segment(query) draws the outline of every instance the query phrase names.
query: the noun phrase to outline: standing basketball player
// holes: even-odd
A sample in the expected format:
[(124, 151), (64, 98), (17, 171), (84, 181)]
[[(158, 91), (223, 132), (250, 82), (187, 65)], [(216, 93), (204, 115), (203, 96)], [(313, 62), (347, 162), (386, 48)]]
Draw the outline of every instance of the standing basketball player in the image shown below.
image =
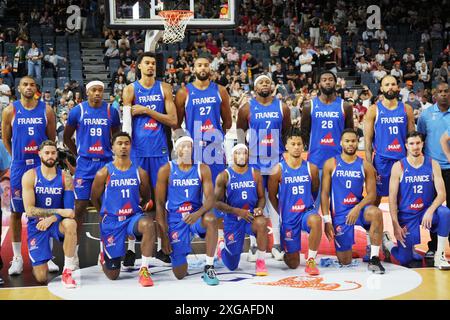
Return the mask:
[[(21, 98), (5, 108), (2, 114), (2, 136), (3, 142), (7, 150), (12, 155), (12, 160), (10, 169), (11, 187), (11, 233), (13, 252), (14, 258), (8, 271), (9, 275), (17, 275), (22, 273), (23, 269), (23, 259), (21, 253), (21, 236), (22, 228), (21, 219), (24, 208), (22, 197), (22, 177), (29, 169), (37, 167), (40, 163), (38, 152), (39, 145), (44, 141), (48, 139), (54, 141), (56, 137), (56, 124), (55, 115), (51, 107), (46, 107), (45, 103), (34, 98), (37, 89), (35, 80), (32, 77), (26, 76), (20, 80), (19, 87)], [(50, 271), (57, 271), (60, 269), (49, 260)]]
[(206, 264), (204, 269), (203, 280), (209, 285), (218, 285), (219, 283), (213, 264), (218, 235), (217, 220), (215, 216), (211, 211), (214, 206), (214, 192), (211, 177), (211, 172), (208, 166), (202, 163), (194, 164), (192, 159), (193, 141), (190, 137), (185, 136), (178, 139), (175, 144), (175, 149), (177, 156), (177, 160), (173, 160), (159, 170), (157, 183), (156, 206), (157, 221), (162, 231), (162, 242), (163, 250), (166, 254), (170, 254), (173, 272), (177, 279), (183, 279), (187, 274), (188, 265), (187, 256), (191, 251), (191, 241), (193, 234), (206, 239)]
[(263, 209), (265, 205), (265, 196), (262, 182), (262, 178), (258, 170), (248, 166), (248, 149), (246, 145), (242, 144), (235, 145), (232, 151), (234, 162), (232, 166), (226, 169), (218, 176), (215, 187), (216, 207), (221, 211), (225, 213), (224, 222), (224, 232), (225, 246), (222, 252), (222, 260), (226, 267), (231, 270), (235, 270), (238, 266), (244, 243), (245, 234), (256, 235), (258, 245), (256, 265), (256, 276), (267, 276), (267, 270), (265, 264), (265, 255), (267, 247), (267, 225), (265, 217), (263, 215)]
[(74, 217), (74, 205), (73, 182), (71, 175), (56, 167), (58, 151), (56, 143), (50, 140), (46, 140), (39, 146), (39, 154), (41, 165), (26, 172), (22, 177), (23, 195), (23, 201), (28, 219), (27, 227), (29, 256), (32, 263), (34, 277), (40, 283), (46, 284), (48, 279), (47, 273), (48, 269), (47, 263), (52, 257), (52, 252), (50, 244), (50, 238), (62, 241), (65, 259), (61, 282), (67, 288), (75, 288), (77, 284), (72, 277), (72, 272), (75, 267), (74, 255), (77, 242), (76, 231), (77, 226)]
[[(111, 107), (103, 100), (104, 84), (99, 81), (91, 81), (86, 86), (88, 100), (79, 104), (71, 110), (64, 131), (64, 143), (73, 154), (77, 156), (77, 164), (74, 177), (75, 181), (74, 192), (75, 190), (75, 218), (77, 222), (77, 232), (78, 244), (80, 243), (80, 239), (84, 217), (90, 198), (92, 185), (96, 172), (104, 167), (108, 162), (112, 161), (111, 136), (120, 130), (120, 119), (117, 109)], [(76, 130), (76, 146), (72, 137)], [(76, 258), (78, 258), (78, 247), (77, 245)]]
[[(210, 81), (211, 72), (209, 59), (203, 58), (197, 58), (194, 63), (194, 70), (196, 77), (195, 81), (186, 85), (178, 91), (175, 98), (175, 102), (177, 110), (178, 128), (181, 128), (184, 119), (186, 129), (191, 138), (194, 140), (193, 153), (194, 164), (200, 163), (204, 163), (208, 165), (211, 171), (213, 186), (217, 177), (226, 167), (225, 153), (223, 148), (225, 133), (231, 128), (232, 122), (230, 104), (230, 99), (227, 90), (222, 86)], [(220, 238), (223, 239), (223, 230), (222, 223), (223, 213), (215, 210), (216, 217), (219, 219)]]
[(439, 163), (428, 156), (424, 156), (422, 152), (424, 142), (424, 138), (421, 133), (414, 131), (407, 134), (406, 141), (407, 156), (394, 164), (392, 168), (389, 187), (389, 205), (397, 246), (395, 246), (386, 231), (383, 237), (383, 244), (386, 254), (391, 253), (403, 265), (408, 265), (413, 259), (414, 245), (420, 243), (420, 226), (438, 234), (437, 247), (434, 258), (434, 266), (440, 269), (450, 270), (450, 266), (445, 256), (445, 247), (450, 229), (450, 209), (442, 205), (446, 197), (445, 187)]
[[(156, 55), (150, 52), (145, 52), (137, 59), (137, 66), (141, 74), (141, 78), (127, 86), (124, 90), (123, 95), (124, 112), (131, 109), (132, 120), (132, 124), (131, 128), (127, 128), (124, 122), (124, 131), (131, 133), (132, 137), (132, 147), (131, 156), (134, 163), (146, 171), (151, 180), (151, 185), (154, 191), (156, 185), (158, 169), (169, 161), (169, 151), (165, 129), (165, 126), (175, 129), (177, 126), (177, 120), (176, 109), (173, 101), (172, 88), (169, 84), (155, 80), (156, 70)], [(123, 263), (125, 267), (133, 266), (135, 258), (134, 240), (129, 239), (126, 257)], [(156, 257), (167, 263), (170, 263), (170, 258), (164, 255), (161, 249), (161, 241), (159, 236)]]
[[(407, 133), (415, 130), (414, 116), (412, 107), (398, 99), (399, 90), (396, 78), (391, 76), (386, 76), (382, 79), (380, 89), (383, 95), (383, 100), (369, 107), (366, 117), (366, 121), (364, 126), (365, 148), (366, 148), (365, 155), (368, 162), (372, 163), (376, 171), (376, 180), (377, 196), (374, 205), (378, 207), (381, 201), (381, 198), (389, 195), (389, 184), (391, 169), (394, 163), (406, 156), (406, 151), (405, 146)], [(367, 237), (368, 246), (366, 251), (369, 252), (370, 237)], [(368, 254), (362, 259), (367, 262)]]
[[(261, 75), (256, 78), (254, 83), (256, 98), (253, 98), (239, 110), (237, 122), (237, 130), (241, 129), (240, 135), (247, 131), (247, 135), (249, 144), (249, 164), (260, 171), (263, 178), (264, 189), (267, 190), (267, 180), (273, 169), (280, 161), (285, 150), (282, 137), (291, 128), (290, 110), (284, 103), (272, 95), (272, 79), (265, 75)], [(280, 243), (279, 224), (279, 219), (278, 215), (268, 199), (268, 195), (266, 192), (266, 212), (270, 217), (272, 225), (273, 235), (273, 241), (272, 254), (276, 260), (283, 260), (283, 254)], [(249, 261), (256, 261), (256, 256), (252, 253), (256, 251), (256, 238), (250, 237), (251, 241), (251, 245), (249, 253)]]
[(142, 259), (139, 274), (139, 282), (143, 287), (154, 286), (148, 268), (153, 251), (155, 240), (155, 227), (152, 219), (142, 213), (143, 207), (145, 211), (152, 209), (149, 203), (151, 196), (148, 174), (144, 170), (131, 161), (130, 155), (132, 140), (128, 133), (120, 132), (112, 137), (112, 146), (114, 154), (114, 160), (98, 171), (92, 185), (91, 199), (93, 204), (102, 217), (100, 228), (102, 248), (101, 255), (102, 268), (106, 276), (111, 280), (115, 280), (119, 277), (121, 265), (121, 259), (125, 254), (125, 241), (128, 236), (132, 236), (141, 240)]
[[(360, 158), (356, 154), (359, 139), (354, 129), (345, 129), (342, 134), (340, 143), (342, 148), (342, 155), (326, 160), (323, 169), (321, 195), (321, 205), (325, 227), (325, 234), (330, 242), (334, 240), (337, 258), (342, 265), (349, 265), (352, 261), (352, 247), (354, 243), (354, 226), (359, 225), (370, 231), (371, 244), (371, 251), (368, 269), (376, 273), (382, 274), (386, 271), (380, 262), (379, 257), (383, 228), (383, 221), (381, 209), (370, 204), (375, 201), (376, 195), (375, 170), (370, 163)], [(363, 197), (364, 184), (367, 195)]]
[(317, 194), (319, 187), (319, 175), (318, 168), (313, 164), (308, 161), (302, 160), (302, 153), (304, 149), (303, 139), (298, 128), (292, 128), (291, 132), (286, 135), (286, 147), (287, 153), (286, 160), (280, 163), (274, 168), (273, 173), (269, 178), (268, 184), (269, 194), (269, 198), (272, 203), (273, 207), (277, 209), (281, 223), (281, 238), (284, 251), (285, 251), (284, 260), (288, 267), (294, 269), (300, 265), (301, 231), (305, 231), (309, 233), (308, 241), (309, 245), (308, 257), (306, 263), (306, 272), (311, 275), (318, 275), (319, 273), (315, 260), (320, 243), (322, 232), (322, 220), (314, 205), (314, 201), (313, 194)]

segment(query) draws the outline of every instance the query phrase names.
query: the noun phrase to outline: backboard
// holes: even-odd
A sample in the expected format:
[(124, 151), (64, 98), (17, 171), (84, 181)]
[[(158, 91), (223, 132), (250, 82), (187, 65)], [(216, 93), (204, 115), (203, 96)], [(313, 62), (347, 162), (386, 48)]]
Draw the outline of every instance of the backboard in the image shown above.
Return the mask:
[(163, 20), (157, 13), (162, 10), (189, 10), (194, 12), (194, 17), (188, 22), (187, 29), (196, 29), (200, 28), (211, 29), (222, 29), (231, 28), (235, 26), (236, 13), (238, 4), (236, 0), (107, 0), (105, 6), (108, 27), (115, 29), (124, 29), (163, 30)]

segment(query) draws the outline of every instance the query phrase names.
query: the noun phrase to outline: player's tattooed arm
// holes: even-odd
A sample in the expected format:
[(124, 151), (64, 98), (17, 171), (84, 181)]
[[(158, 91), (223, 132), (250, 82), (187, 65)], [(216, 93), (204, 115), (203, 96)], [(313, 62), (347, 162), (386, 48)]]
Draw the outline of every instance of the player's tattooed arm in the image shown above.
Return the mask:
[(364, 129), (365, 151), (365, 157), (367, 162), (371, 163), (373, 162), (372, 158), (373, 148), (372, 144), (374, 135), (374, 128), (376, 113), (376, 105), (371, 105), (368, 110), (365, 118)]
[(9, 154), (12, 155), (12, 147), (11, 143), (12, 133), (12, 127), (11, 123), (13, 111), (13, 106), (14, 105), (10, 104), (3, 110), (2, 115), (1, 130), (2, 128), (2, 140), (5, 147)]
[(24, 206), (27, 217), (49, 217), (59, 213), (59, 209), (50, 208), (52, 209), (35, 207), (35, 194), (34, 185), (35, 177), (35, 169), (30, 169), (23, 175), (22, 180), (22, 194)]
[(280, 165), (275, 165), (274, 170), (268, 179), (268, 189), (269, 199), (274, 209), (278, 212), (278, 206), (279, 200), (283, 200), (282, 199), (278, 199), (278, 190), (281, 177), (281, 169)]
[(175, 98), (175, 104), (177, 116), (177, 124), (176, 128), (181, 128), (181, 126), (184, 120), (185, 114), (185, 104), (187, 97), (187, 93), (186, 88), (181, 87), (177, 92)]
[(101, 209), (101, 200), (105, 187), (106, 182), (108, 175), (108, 171), (106, 167), (104, 167), (98, 171), (95, 177), (92, 185), (91, 194), (91, 201), (93, 205), (97, 210), (99, 213)]

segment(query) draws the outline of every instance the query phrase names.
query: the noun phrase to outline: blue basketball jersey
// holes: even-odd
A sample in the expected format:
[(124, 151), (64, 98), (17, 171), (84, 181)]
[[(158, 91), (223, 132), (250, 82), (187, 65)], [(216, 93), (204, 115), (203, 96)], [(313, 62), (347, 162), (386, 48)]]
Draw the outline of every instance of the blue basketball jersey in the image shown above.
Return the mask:
[[(244, 209), (252, 212), (256, 206), (258, 201), (257, 187), (257, 183), (255, 179), (254, 172), (253, 168), (249, 167), (245, 173), (238, 173), (232, 169), (232, 167), (225, 169), (228, 176), (228, 182), (226, 187), (225, 202), (232, 207)], [(230, 220), (237, 221), (238, 217), (233, 214), (226, 214), (225, 217), (226, 220)]]
[[(43, 175), (41, 171), (41, 166), (39, 166), (34, 169), (36, 178), (35, 179), (34, 187), (35, 193), (35, 207), (40, 208), (53, 208), (57, 209), (60, 208), (64, 208), (64, 177), (62, 173), (61, 169), (57, 168), (57, 173), (55, 177), (51, 180), (47, 180)], [(28, 219), (32, 223), (36, 223), (40, 220), (32, 217)]]
[[(168, 149), (166, 136), (163, 124), (162, 124), (148, 115), (139, 115), (137, 116), (133, 116), (132, 123), (132, 151), (135, 156), (140, 157), (159, 157), (168, 154)], [(162, 114), (166, 113), (162, 83), (157, 80), (151, 88), (144, 88), (138, 80), (133, 83), (134, 89), (134, 100), (133, 104), (138, 104)]]
[(403, 174), (400, 181), (398, 195), (398, 207), (399, 213), (403, 215), (399, 216), (399, 220), (405, 221), (420, 215), (423, 212), (431, 205), (435, 197), (435, 190), (433, 178), (432, 161), (430, 157), (425, 156), (423, 164), (419, 168), (415, 168), (409, 164), (406, 157), (399, 161), (403, 170)]
[(111, 107), (105, 102), (98, 108), (94, 108), (90, 106), (86, 100), (72, 109), (69, 114), (68, 123), (71, 126), (76, 128), (76, 143), (78, 156), (89, 158), (107, 159), (112, 157), (111, 142), (111, 128), (120, 126), (120, 119), (117, 109)]
[(249, 101), (250, 112), (248, 121), (249, 131), (250, 133), (248, 137), (249, 149), (249, 163), (256, 164), (268, 168), (270, 165), (267, 160), (272, 159), (279, 162), (281, 156), (286, 149), (282, 140), (283, 112), (282, 103), (279, 99), (273, 98), (272, 103), (267, 106), (261, 104), (254, 98)]
[(351, 163), (345, 162), (340, 155), (334, 158), (336, 166), (331, 176), (331, 213), (333, 217), (342, 213), (347, 213), (363, 199), (363, 190), (365, 181), (365, 177), (363, 163), (363, 159), (357, 157), (355, 161)]
[(108, 175), (102, 201), (102, 206), (100, 212), (102, 216), (106, 215), (129, 216), (142, 212), (140, 205), (140, 179), (138, 167), (132, 163), (129, 169), (125, 171), (121, 171), (114, 166), (113, 162), (111, 162), (106, 165), (108, 171)]
[(221, 107), (222, 99), (220, 95), (219, 89), (217, 84), (211, 81), (207, 89), (202, 90), (197, 88), (190, 82), (187, 86), (186, 84), (187, 96), (185, 107), (185, 119), (186, 129), (195, 142), (194, 146), (200, 145), (205, 146), (211, 142), (223, 143), (224, 134), (221, 122)]
[(290, 167), (285, 161), (279, 164), (281, 171), (281, 175), (278, 192), (279, 202), (279, 210), (281, 221), (285, 224), (289, 224), (299, 219), (295, 218), (314, 207), (314, 203), (312, 195), (312, 178), (310, 169), (310, 165), (308, 161), (302, 161), (300, 167), (295, 169)]
[(47, 121), (46, 112), (46, 106), (43, 101), (39, 101), (36, 107), (32, 110), (28, 110), (24, 108), (19, 99), (13, 103), (14, 112), (12, 123), (12, 162), (25, 162), (22, 164), (37, 166), (40, 162), (38, 154), (40, 144), (44, 141), (48, 139), (46, 132)]
[(406, 137), (408, 129), (408, 120), (405, 105), (400, 100), (396, 109), (392, 110), (387, 109), (381, 101), (376, 104), (377, 108), (377, 113), (374, 128), (373, 147), (375, 154), (389, 159), (398, 160), (406, 156), (406, 148), (405, 150)]
[(170, 171), (167, 194), (166, 208), (168, 212), (168, 223), (178, 223), (187, 214), (195, 213), (202, 205), (203, 196), (202, 181), (200, 170), (200, 164), (194, 165), (187, 171), (181, 170), (176, 162), (177, 161), (170, 161)]
[(311, 100), (311, 131), (309, 145), (308, 161), (316, 165), (321, 170), (327, 159), (337, 156), (341, 153), (340, 138), (345, 126), (345, 122), (344, 101), (341, 97), (337, 97), (331, 104), (325, 104), (319, 100), (319, 96)]

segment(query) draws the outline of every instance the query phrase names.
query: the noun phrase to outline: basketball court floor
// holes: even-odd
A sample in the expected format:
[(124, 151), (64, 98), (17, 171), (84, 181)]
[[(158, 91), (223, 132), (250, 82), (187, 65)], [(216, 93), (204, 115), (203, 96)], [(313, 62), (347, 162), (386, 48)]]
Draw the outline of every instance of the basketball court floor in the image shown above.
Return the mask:
[[(173, 275), (170, 267), (162, 266), (159, 260), (154, 259), (150, 269), (156, 286), (149, 288), (140, 287), (137, 281), (139, 260), (136, 261), (136, 268), (130, 272), (122, 272), (117, 282), (108, 280), (97, 264), (99, 248), (99, 234), (97, 213), (91, 212), (87, 217), (79, 253), (81, 270), (75, 272), (75, 278), (80, 285), (79, 288), (70, 290), (62, 287), (60, 280), (60, 273), (51, 275), (52, 279), (47, 286), (39, 285), (33, 278), (28, 256), (24, 255), (24, 274), (17, 276), (9, 276), (7, 272), (12, 254), (8, 230), (3, 230), (2, 255), (5, 265), (0, 274), (6, 283), (0, 287), (0, 300), (30, 299), (35, 300), (84, 299), (131, 300), (194, 300), (265, 299), (269, 296), (276, 300), (297, 300), (314, 299), (349, 300), (407, 299), (450, 300), (450, 271), (441, 271), (432, 267), (432, 261), (416, 261), (409, 269), (393, 263), (383, 263), (387, 270), (384, 275), (376, 275), (367, 271), (367, 264), (362, 262), (361, 258), (364, 254), (366, 242), (365, 232), (358, 228), (356, 234), (356, 242), (353, 248), (355, 260), (351, 267), (341, 268), (334, 264), (334, 248), (323, 235), (317, 262), (327, 262), (332, 265), (320, 267), (321, 275), (316, 277), (308, 276), (304, 271), (305, 265), (304, 254), (307, 248), (307, 234), (302, 235), (302, 253), (301, 266), (294, 270), (288, 269), (283, 262), (275, 261), (268, 253), (266, 261), (269, 273), (268, 277), (256, 277), (254, 273), (254, 264), (247, 262), (246, 253), (242, 254), (240, 267), (231, 273), (219, 260), (216, 265), (220, 286), (208, 287), (201, 279), (204, 262), (204, 242), (194, 238), (193, 252), (189, 257), (189, 274), (184, 280), (177, 280)], [(63, 264), (62, 245), (55, 242), (53, 251), (55, 256), (54, 260), (61, 268)], [(422, 232), (423, 242), (415, 248), (417, 252), (422, 254), (426, 251), (427, 233)], [(383, 202), (382, 208), (388, 222), (387, 204)], [(392, 226), (386, 223), (384, 228), (392, 231)], [(141, 255), (137, 244), (137, 257)], [(450, 256), (450, 248), (447, 247), (447, 255)], [(246, 240), (245, 253), (249, 247)], [(25, 245), (22, 252), (26, 252)]]

